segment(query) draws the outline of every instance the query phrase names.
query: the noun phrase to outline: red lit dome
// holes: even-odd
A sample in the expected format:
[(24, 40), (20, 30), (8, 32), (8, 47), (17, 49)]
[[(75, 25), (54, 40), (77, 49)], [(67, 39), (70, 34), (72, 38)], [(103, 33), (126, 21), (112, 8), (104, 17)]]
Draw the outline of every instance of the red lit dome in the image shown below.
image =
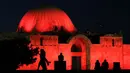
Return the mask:
[(26, 13), (21, 20), (17, 30), (18, 33), (21, 29), (22, 30), (25, 32), (30, 32), (34, 31), (39, 32), (47, 32), (54, 31), (55, 27), (57, 27), (58, 31), (59, 31), (62, 26), (64, 30), (71, 33), (76, 31), (76, 29), (70, 19), (65, 12), (59, 9), (54, 8), (50, 8), (48, 9), (43, 9), (35, 10), (31, 10)]

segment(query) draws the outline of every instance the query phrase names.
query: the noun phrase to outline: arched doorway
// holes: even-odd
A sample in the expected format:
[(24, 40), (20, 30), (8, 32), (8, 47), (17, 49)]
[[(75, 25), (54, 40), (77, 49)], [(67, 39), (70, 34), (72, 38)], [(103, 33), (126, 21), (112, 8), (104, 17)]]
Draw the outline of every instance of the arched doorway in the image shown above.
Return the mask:
[[(72, 66), (71, 69), (78, 69), (79, 71), (81, 65), (81, 70), (87, 70), (85, 69), (89, 70), (90, 68), (90, 50), (91, 42), (85, 35), (79, 34), (75, 36), (68, 40), (68, 41), (71, 46), (71, 48), (70, 50), (72, 54), (71, 57), (72, 64), (70, 65)], [(73, 45), (75, 44), (78, 48), (76, 48), (75, 48), (75, 53), (74, 50), (72, 51), (73, 48), (72, 47), (74, 47)], [(77, 63), (75, 62), (78, 62), (75, 68), (73, 68), (73, 64)], [(73, 63), (73, 61), (74, 59), (75, 61), (74, 62), (76, 63)], [(76, 50), (76, 49), (77, 49), (77, 53)]]
[(70, 69), (75, 70), (81, 70), (81, 55), (82, 51), (81, 46), (79, 46), (75, 44), (73, 46), (72, 44), (71, 51), (73, 53), (77, 53), (78, 54), (79, 52), (79, 56), (74, 55), (73, 57), (72, 55), (72, 68)]

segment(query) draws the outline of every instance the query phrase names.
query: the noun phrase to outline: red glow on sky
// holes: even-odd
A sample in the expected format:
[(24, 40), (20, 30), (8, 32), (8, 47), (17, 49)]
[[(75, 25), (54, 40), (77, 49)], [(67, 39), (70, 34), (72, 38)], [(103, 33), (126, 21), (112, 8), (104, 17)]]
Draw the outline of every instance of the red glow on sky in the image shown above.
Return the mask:
[(31, 10), (26, 13), (21, 20), (19, 25), (17, 31), (22, 30), (25, 32), (32, 32), (33, 30), (39, 32), (44, 32), (53, 31), (55, 26), (58, 28), (59, 31), (61, 27), (63, 27), (65, 31), (72, 33), (73, 32), (77, 31), (75, 27), (70, 19), (65, 12), (59, 9), (53, 8), (49, 8), (51, 9), (43, 9), (35, 10)]

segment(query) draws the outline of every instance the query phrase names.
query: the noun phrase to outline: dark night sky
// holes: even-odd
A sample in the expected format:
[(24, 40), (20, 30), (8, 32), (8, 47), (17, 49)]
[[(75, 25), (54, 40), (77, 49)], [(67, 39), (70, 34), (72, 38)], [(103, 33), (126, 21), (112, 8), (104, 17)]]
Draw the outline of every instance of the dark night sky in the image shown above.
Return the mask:
[(25, 13), (29, 10), (31, 9), (40, 7), (42, 5), (52, 5), (57, 7), (65, 11), (71, 19), (72, 21), (79, 31), (85, 31), (87, 30), (94, 31), (102, 33), (111, 33), (118, 32), (121, 30), (123, 31), (124, 35), (124, 40), (130, 43), (130, 33), (129, 35), (130, 28), (129, 30), (130, 24), (129, 20), (130, 18), (130, 13), (129, 15), (130, 9), (130, 1), (122, 0), (0, 0), (0, 23), (0, 31), (3, 32), (12, 32), (16, 31), (17, 25), (18, 25), (20, 20)]

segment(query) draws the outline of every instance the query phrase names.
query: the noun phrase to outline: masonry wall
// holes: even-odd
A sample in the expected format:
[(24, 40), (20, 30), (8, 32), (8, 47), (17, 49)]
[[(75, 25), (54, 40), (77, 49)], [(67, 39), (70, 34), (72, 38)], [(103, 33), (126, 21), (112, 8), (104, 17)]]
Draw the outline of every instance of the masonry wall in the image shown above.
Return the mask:
[(122, 53), (122, 47), (118, 48), (120, 47), (108, 47), (102, 46), (98, 44), (93, 44), (91, 48), (91, 58), (90, 56), (91, 60), (91, 69), (95, 69), (94, 68), (96, 60), (99, 60), (100, 62), (100, 66), (105, 59), (108, 61), (109, 65), (109, 69), (112, 69), (113, 67), (113, 62), (120, 62), (121, 64), (121, 68), (123, 68), (123, 59), (122, 55), (123, 51)]
[[(67, 64), (66, 67), (67, 70), (71, 70), (72, 62), (72, 56), (81, 56), (82, 58), (81, 62), (82, 66), (82, 70), (85, 70), (86, 68), (86, 62), (88, 55), (86, 55), (87, 51), (86, 53), (86, 47), (88, 47), (84, 44), (85, 42), (80, 37), (80, 41), (74, 41), (71, 43), (67, 42), (69, 43), (58, 43), (58, 36), (45, 36), (35, 35), (30, 38), (31, 40), (31, 42), (34, 48), (37, 47), (41, 48), (40, 49), (44, 48), (46, 52), (46, 56), (49, 61), (51, 61), (50, 65), (46, 67), (49, 69), (47, 70), (54, 70), (54, 61), (57, 61), (58, 59), (58, 54), (59, 56), (60, 52), (62, 52), (64, 56), (64, 60), (65, 60)], [(109, 65), (109, 69), (112, 69), (113, 67), (113, 62), (120, 62), (121, 68), (124, 69), (130, 69), (130, 45), (128, 44), (124, 44), (123, 46), (122, 39), (121, 37), (101, 37), (100, 39), (100, 43), (98, 44), (91, 44), (90, 47), (90, 69), (93, 70), (95, 65), (96, 60), (100, 60), (101, 65), (105, 58), (108, 61)], [(38, 60), (34, 63), (27, 66), (26, 65), (22, 66), (19, 66), (21, 67), (17, 70), (36, 70), (38, 65), (38, 63), (40, 59), (39, 60), (39, 55), (38, 55), (34, 57), (38, 58), (36, 59)], [(71, 52), (71, 49), (73, 42), (78, 42), (83, 43), (79, 45), (82, 45), (81, 50), (82, 48), (82, 52), (77, 53)], [(40, 42), (39, 42), (41, 37), (42, 37), (44, 41), (42, 42), (45, 43), (41, 46)], [(112, 43), (112, 39), (114, 39), (114, 46)], [(42, 69), (41, 67), (40, 69)]]
[(130, 69), (130, 45), (128, 44), (124, 44), (123, 47), (123, 59), (124, 65), (124, 69)]

